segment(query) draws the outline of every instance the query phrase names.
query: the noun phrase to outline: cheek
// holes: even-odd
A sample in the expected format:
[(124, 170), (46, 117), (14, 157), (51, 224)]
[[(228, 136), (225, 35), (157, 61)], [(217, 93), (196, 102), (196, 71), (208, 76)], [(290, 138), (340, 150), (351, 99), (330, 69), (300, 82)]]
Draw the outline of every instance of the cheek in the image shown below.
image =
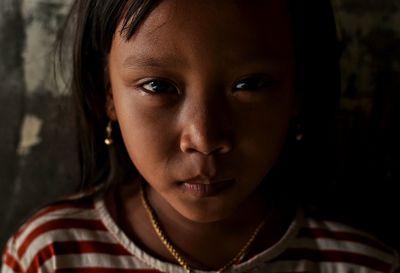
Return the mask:
[(155, 175), (166, 169), (166, 165), (171, 154), (171, 148), (175, 142), (175, 136), (173, 123), (172, 119), (166, 120), (166, 115), (158, 115), (157, 112), (147, 108), (134, 98), (114, 96), (116, 112), (125, 146), (133, 163), (142, 175)]
[(248, 168), (254, 171), (254, 175), (263, 178), (272, 167), (278, 158), (281, 152), (287, 136), (290, 121), (292, 114), (292, 109), (291, 104), (280, 105), (275, 103), (274, 105), (255, 107), (249, 114), (243, 115), (240, 121), (241, 127), (238, 131), (238, 138), (243, 140), (239, 143), (243, 158), (248, 158), (248, 160), (243, 160), (243, 164), (246, 164)]

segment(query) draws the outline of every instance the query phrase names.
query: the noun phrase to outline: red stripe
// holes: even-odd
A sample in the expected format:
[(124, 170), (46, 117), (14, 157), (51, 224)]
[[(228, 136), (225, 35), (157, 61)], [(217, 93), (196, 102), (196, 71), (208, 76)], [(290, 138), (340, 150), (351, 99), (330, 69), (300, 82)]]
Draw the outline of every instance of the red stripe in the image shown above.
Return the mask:
[(39, 268), (43, 265), (46, 261), (54, 256), (76, 254), (78, 255), (88, 253), (105, 254), (119, 256), (129, 256), (131, 255), (126, 249), (121, 246), (117, 244), (113, 244), (100, 242), (88, 241), (71, 241), (67, 242), (56, 242), (43, 248), (37, 253), (29, 266), (27, 273), (35, 272)]
[(51, 221), (47, 222), (39, 226), (30, 233), (25, 240), (21, 246), (18, 250), (18, 254), (21, 258), (23, 256), (31, 243), (39, 236), (47, 232), (63, 229), (84, 229), (94, 231), (94, 230), (101, 231), (105, 231), (106, 229), (101, 221), (97, 220), (75, 219), (58, 219)]
[(53, 243), (53, 246), (56, 253), (58, 255), (77, 254), (90, 253), (107, 254), (112, 255), (127, 256), (131, 256), (131, 253), (126, 250), (125, 248), (118, 244), (90, 241), (71, 241), (69, 242), (63, 242)]
[(71, 200), (62, 200), (47, 207), (40, 210), (35, 214), (27, 221), (25, 223), (21, 229), (17, 232), (15, 236), (17, 237), (21, 235), (29, 226), (32, 223), (39, 218), (47, 214), (57, 211), (67, 209), (84, 209), (82, 210), (94, 209), (94, 205), (93, 202), (88, 202), (72, 203)]
[(7, 251), (6, 251), (3, 256), (3, 263), (13, 270), (15, 272), (22, 272), (21, 266), (20, 265), (18, 261)]
[(320, 228), (304, 228), (299, 231), (299, 238), (303, 237), (310, 238), (327, 238), (344, 241), (355, 242), (370, 246), (389, 254), (393, 254), (393, 252), (387, 247), (378, 241), (374, 239), (358, 233), (341, 231), (333, 231)]
[(162, 273), (161, 271), (150, 269), (129, 269), (109, 268), (67, 268), (65, 269), (58, 269), (53, 272), (56, 273)]
[(344, 251), (324, 250), (313, 250), (302, 248), (298, 248), (294, 249), (288, 249), (280, 256), (276, 259), (283, 260), (292, 260), (296, 261), (301, 260), (306, 260), (316, 262), (339, 262), (355, 264), (367, 267), (371, 269), (383, 272), (389, 272), (391, 265), (376, 258), (360, 254), (349, 252)]

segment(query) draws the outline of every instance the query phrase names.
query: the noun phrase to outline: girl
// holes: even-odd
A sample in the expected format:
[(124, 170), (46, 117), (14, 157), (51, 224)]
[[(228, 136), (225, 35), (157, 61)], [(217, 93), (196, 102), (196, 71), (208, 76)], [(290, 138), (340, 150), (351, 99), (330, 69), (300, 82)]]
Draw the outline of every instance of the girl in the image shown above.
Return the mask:
[(3, 257), (3, 272), (344, 272), (396, 272), (399, 263), (396, 253), (367, 235), (348, 226), (317, 217), (300, 205), (311, 198), (318, 184), (325, 184), (329, 180), (330, 136), (338, 90), (338, 58), (332, 12), (327, 1), (295, 0), (291, 1), (187, 0), (144, 1), (136, 0), (76, 0), (70, 18), (75, 21), (72, 89), (78, 115), (83, 193), (48, 206), (37, 213), (10, 239)]

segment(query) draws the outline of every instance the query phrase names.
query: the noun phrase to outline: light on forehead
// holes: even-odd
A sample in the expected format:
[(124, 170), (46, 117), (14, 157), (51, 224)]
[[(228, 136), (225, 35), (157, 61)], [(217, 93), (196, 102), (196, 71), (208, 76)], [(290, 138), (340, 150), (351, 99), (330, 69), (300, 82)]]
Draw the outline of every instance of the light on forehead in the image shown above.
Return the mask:
[(170, 55), (159, 57), (148, 56), (148, 55), (135, 54), (135, 55), (128, 56), (123, 62), (123, 66), (128, 68), (135, 67), (150, 67), (148, 68), (154, 67), (173, 66), (175, 67), (183, 64), (181, 60), (175, 56), (171, 55)]
[[(171, 70), (187, 69), (191, 71), (212, 68), (221, 74), (221, 70), (232, 72), (238, 70), (251, 70), (282, 71), (292, 66), (293, 56), (290, 32), (286, 26), (287, 22), (284, 14), (276, 13), (274, 8), (264, 15), (269, 18), (262, 22), (264, 27), (258, 24), (262, 18), (253, 21), (251, 17), (243, 17), (241, 13), (236, 7), (231, 5), (234, 0), (221, 0), (221, 2), (212, 4), (212, 6), (221, 8), (217, 14), (204, 12), (209, 6), (196, 0), (185, 2), (181, 0), (163, 2), (154, 9), (138, 28), (131, 40), (119, 35), (114, 36), (112, 55), (118, 61), (118, 65), (131, 70), (143, 68), (159, 68)], [(176, 9), (178, 2), (180, 8)], [(283, 26), (277, 24), (281, 22)]]

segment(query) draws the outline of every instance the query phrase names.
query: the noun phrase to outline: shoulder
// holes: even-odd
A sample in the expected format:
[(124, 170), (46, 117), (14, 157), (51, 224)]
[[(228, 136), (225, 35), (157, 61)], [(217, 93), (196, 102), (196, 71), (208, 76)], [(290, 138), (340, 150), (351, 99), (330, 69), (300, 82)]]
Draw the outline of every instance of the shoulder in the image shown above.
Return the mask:
[(292, 245), (287, 251), (285, 255), (293, 257), (294, 256), (313, 261), (318, 262), (320, 266), (327, 266), (334, 267), (341, 272), (359, 272), (360, 267), (367, 272), (399, 272), (399, 257), (397, 252), (372, 236), (368, 233), (331, 217), (315, 213), (311, 211), (306, 211), (297, 236)]
[(91, 273), (122, 272), (135, 272), (160, 273), (151, 267), (163, 267), (159, 261), (152, 258), (143, 258), (144, 254), (123, 232), (112, 219), (107, 210), (103, 190), (89, 193), (64, 199), (46, 206), (33, 215), (9, 240), (3, 254), (3, 263), (0, 273), (73, 272)]
[(15, 272), (32, 272), (42, 266), (54, 255), (66, 255), (85, 247), (85, 242), (94, 240), (98, 241), (101, 236), (106, 230), (96, 211), (93, 196), (89, 194), (71, 197), (64, 199), (46, 206), (33, 215), (8, 241), (3, 257), (3, 264)]

